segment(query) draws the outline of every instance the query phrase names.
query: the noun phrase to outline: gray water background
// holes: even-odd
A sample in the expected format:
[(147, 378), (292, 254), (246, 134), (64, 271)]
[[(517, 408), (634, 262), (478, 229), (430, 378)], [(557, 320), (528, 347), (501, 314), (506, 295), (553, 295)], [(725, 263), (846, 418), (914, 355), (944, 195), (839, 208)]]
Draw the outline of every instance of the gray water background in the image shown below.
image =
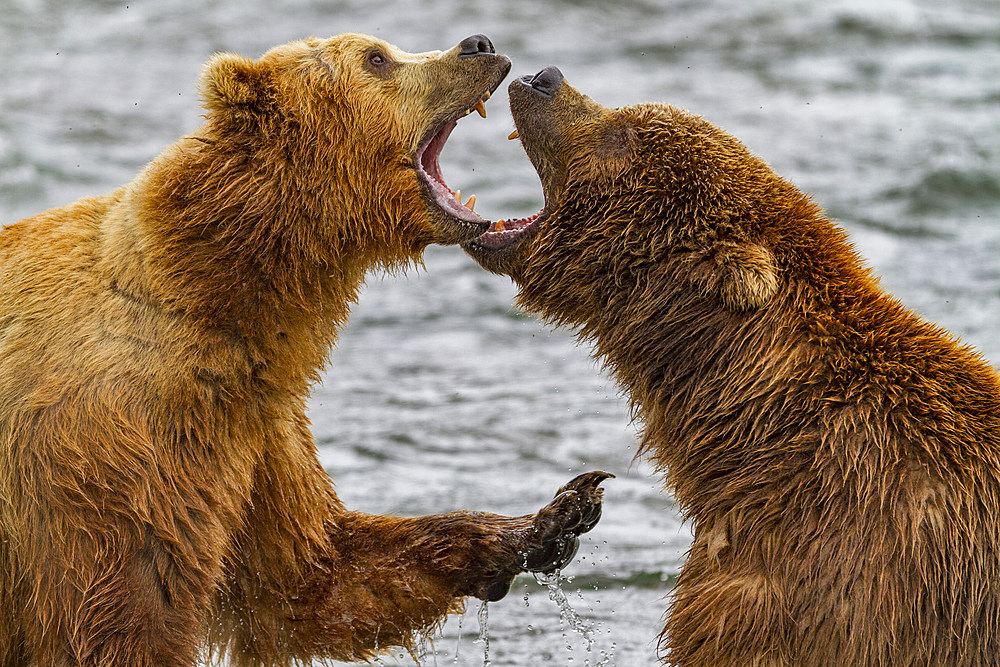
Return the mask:
[[(271, 46), (308, 35), (368, 31), (411, 51), (445, 49), (471, 33), (484, 32), (514, 61), (513, 77), (556, 63), (574, 85), (609, 107), (656, 99), (688, 108), (735, 134), (783, 175), (813, 195), (843, 224), (892, 292), (913, 309), (951, 329), (995, 362), (1000, 358), (1000, 4), (995, 0), (678, 1), (356, 2), (221, 0), (215, 2), (2, 0), (0, 4), (0, 224), (124, 184), (165, 146), (200, 123), (195, 81), (203, 60), (220, 49), (256, 56)], [(312, 401), (311, 415), (322, 458), (347, 506), (374, 513), (417, 515), (467, 507), (517, 515), (535, 510), (571, 475), (599, 467), (619, 475), (606, 483), (606, 513), (566, 573), (578, 577), (566, 587), (576, 608), (598, 626), (596, 650), (614, 651), (613, 665), (651, 665), (670, 583), (680, 566), (691, 535), (647, 464), (632, 460), (636, 430), (616, 389), (569, 331), (550, 331), (510, 308), (514, 290), (507, 279), (486, 274), (456, 248), (431, 248), (424, 269), (370, 280)], [(479, 197), (477, 208), (492, 218), (528, 215), (541, 205), (540, 186), (518, 143), (505, 140), (512, 127), (504, 86), (489, 103), (487, 120), (473, 114), (459, 124), (441, 158), (449, 185)], [(596, 664), (580, 638), (566, 631), (544, 589), (522, 578), (506, 600), (490, 605), (491, 656), (495, 665)], [(450, 620), (424, 664), (465, 664), (483, 664), (472, 602), (458, 642), (458, 622)], [(386, 663), (414, 664), (406, 655)]]

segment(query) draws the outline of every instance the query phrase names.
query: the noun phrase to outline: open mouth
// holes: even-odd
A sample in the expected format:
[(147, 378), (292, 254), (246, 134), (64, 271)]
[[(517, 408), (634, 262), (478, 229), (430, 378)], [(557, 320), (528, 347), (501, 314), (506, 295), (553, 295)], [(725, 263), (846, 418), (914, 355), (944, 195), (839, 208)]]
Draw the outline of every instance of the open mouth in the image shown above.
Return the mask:
[[(543, 190), (545, 202), (540, 210), (535, 214), (521, 218), (505, 220), (501, 219), (491, 223), (488, 229), (480, 236), (466, 243), (465, 245), (491, 251), (497, 251), (508, 247), (528, 236), (544, 218), (548, 208), (548, 193)], [(517, 130), (516, 130), (509, 135), (508, 139), (512, 140), (520, 138)]]
[(540, 211), (528, 217), (508, 220), (499, 220), (491, 224), (489, 229), (482, 235), (468, 242), (469, 245), (474, 245), (487, 250), (500, 250), (510, 246), (528, 235), (534, 229), (544, 216), (547, 208), (543, 207)]
[(446, 213), (464, 222), (475, 224), (480, 231), (491, 223), (475, 212), (476, 195), (470, 195), (467, 201), (463, 202), (460, 190), (452, 190), (444, 180), (439, 161), (440, 154), (448, 138), (460, 119), (475, 111), (482, 117), (486, 117), (485, 104), (503, 77), (501, 76), (493, 87), (486, 91), (470, 106), (466, 108), (455, 117), (446, 122), (421, 143), (415, 154), (415, 168), (435, 204)]

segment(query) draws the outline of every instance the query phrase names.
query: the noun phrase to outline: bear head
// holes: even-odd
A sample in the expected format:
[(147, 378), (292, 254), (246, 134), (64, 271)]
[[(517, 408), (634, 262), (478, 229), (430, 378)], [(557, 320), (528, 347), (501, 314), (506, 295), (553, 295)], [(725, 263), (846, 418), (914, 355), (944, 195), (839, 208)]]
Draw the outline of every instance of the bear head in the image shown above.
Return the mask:
[[(345, 34), (327, 39), (312, 38), (275, 47), (256, 61), (231, 53), (216, 54), (205, 65), (199, 82), (208, 120), (203, 139), (253, 166), (254, 177), (276, 182), (279, 193), (272, 198), (322, 230), (330, 241), (352, 239), (383, 249), (389, 260), (412, 257), (430, 243), (456, 243), (480, 235), (490, 224), (456, 200), (442, 178), (437, 158), (456, 121), (481, 106), (510, 70), (510, 60), (495, 53), (492, 43), (483, 35), (474, 35), (449, 50), (410, 54), (376, 38), (359, 34)], [(259, 191), (243, 189), (249, 196), (260, 197)]]
[(783, 268), (774, 250), (782, 233), (775, 220), (813, 215), (818, 209), (734, 138), (695, 115), (666, 104), (643, 104), (615, 109), (605, 108), (569, 85), (555, 67), (513, 81), (508, 88), (518, 137), (541, 179), (545, 206), (531, 217), (494, 223), (488, 232), (462, 247), (487, 270), (511, 276), (519, 287), (519, 304), (559, 324), (589, 325), (612, 301), (648, 288), (654, 275), (658, 300), (670, 297), (661, 291), (671, 290), (737, 313), (759, 309), (773, 299), (781, 286)]

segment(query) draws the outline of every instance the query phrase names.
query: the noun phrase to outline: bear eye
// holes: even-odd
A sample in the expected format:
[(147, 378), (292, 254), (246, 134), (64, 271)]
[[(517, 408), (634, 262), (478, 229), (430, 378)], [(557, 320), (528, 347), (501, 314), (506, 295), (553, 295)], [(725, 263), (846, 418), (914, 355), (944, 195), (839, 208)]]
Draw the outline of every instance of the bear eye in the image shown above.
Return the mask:
[(380, 52), (376, 51), (371, 53), (369, 57), (369, 62), (373, 65), (379, 66), (384, 65), (386, 61), (384, 56)]

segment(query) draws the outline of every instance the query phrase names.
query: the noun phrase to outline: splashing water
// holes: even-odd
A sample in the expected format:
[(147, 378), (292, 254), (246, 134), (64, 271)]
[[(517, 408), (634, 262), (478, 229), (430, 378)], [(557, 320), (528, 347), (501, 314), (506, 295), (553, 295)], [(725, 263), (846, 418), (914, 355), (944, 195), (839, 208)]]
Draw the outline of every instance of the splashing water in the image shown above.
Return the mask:
[[(581, 617), (571, 605), (560, 584), (562, 571), (556, 570), (550, 574), (534, 573), (536, 581), (548, 588), (549, 598), (558, 606), (560, 613), (560, 623), (568, 625), (573, 630), (583, 637), (586, 643), (586, 653), (590, 656), (593, 652), (595, 641), (593, 624)], [(601, 649), (599, 662), (594, 663), (593, 667), (608, 667), (611, 663), (614, 651), (609, 652)], [(590, 657), (585, 660), (585, 667), (591, 667)], [(564, 634), (567, 641), (567, 650), (572, 651), (572, 646)]]
[(592, 626), (586, 621), (573, 609), (560, 585), (561, 571), (557, 570), (549, 574), (535, 573), (535, 579), (548, 589), (549, 597), (559, 608), (561, 621), (567, 624), (575, 631), (583, 637), (587, 644), (587, 652), (591, 652), (594, 642)]
[(380, 649), (379, 642), (379, 633), (381, 629), (380, 624), (376, 629), (374, 648), (375, 654), (372, 659), (373, 664), (379, 667), (385, 667), (385, 664), (382, 660), (378, 653)]
[(479, 634), (475, 642), (484, 644), (484, 660), (483, 667), (490, 667), (491, 663), (489, 650), (490, 648), (488, 632), (488, 602), (483, 600), (478, 614), (479, 630)]
[(437, 651), (434, 645), (434, 639), (431, 635), (431, 631), (420, 633), (416, 654), (413, 658), (418, 666), (423, 667), (427, 665), (428, 657), (432, 655), (434, 667), (437, 667)]
[(460, 650), (462, 635), (462, 631), (464, 616), (464, 608), (462, 613), (458, 618), (458, 624), (457, 631), (458, 637), (456, 643), (456, 647), (454, 660), (452, 661), (455, 665), (459, 663)]

